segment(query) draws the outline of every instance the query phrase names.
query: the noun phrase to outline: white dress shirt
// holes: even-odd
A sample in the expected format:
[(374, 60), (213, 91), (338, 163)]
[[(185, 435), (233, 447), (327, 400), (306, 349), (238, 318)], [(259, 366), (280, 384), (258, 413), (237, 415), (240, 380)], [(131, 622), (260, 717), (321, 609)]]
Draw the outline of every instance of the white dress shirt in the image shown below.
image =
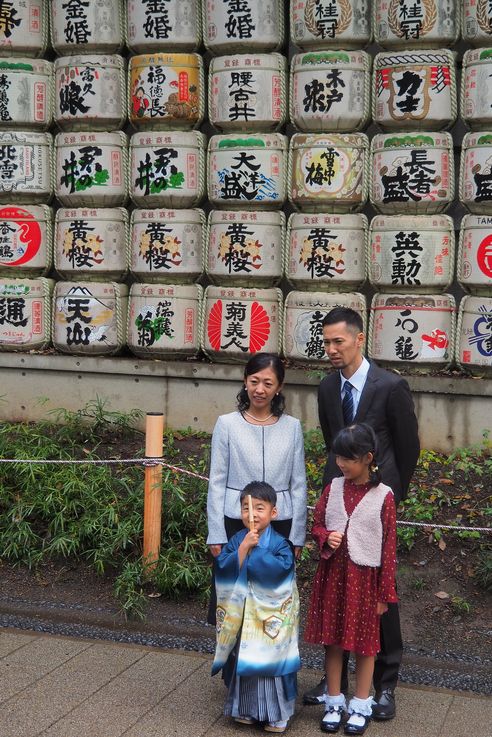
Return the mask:
[(355, 373), (347, 380), (340, 371), (341, 385), (341, 396), (343, 400), (345, 382), (349, 381), (353, 388), (352, 394), (354, 409), (354, 419), (357, 412), (360, 399), (367, 377), (370, 365), (366, 358), (363, 357), (362, 363)]

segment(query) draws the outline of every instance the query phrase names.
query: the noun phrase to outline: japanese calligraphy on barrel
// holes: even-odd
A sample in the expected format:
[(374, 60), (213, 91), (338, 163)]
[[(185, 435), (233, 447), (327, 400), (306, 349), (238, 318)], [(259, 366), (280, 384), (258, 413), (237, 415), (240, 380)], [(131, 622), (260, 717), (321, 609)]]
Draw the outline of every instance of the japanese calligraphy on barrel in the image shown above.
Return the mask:
[(492, 91), (490, 81), (492, 73), (492, 48), (486, 49), (475, 49), (466, 51), (463, 58), (463, 68), (461, 92), (461, 116), (473, 130), (492, 129)]
[(224, 0), (220, 2), (213, 0), (202, 0), (203, 16), (203, 38), (205, 47), (214, 54), (219, 55), (229, 53), (256, 52), (269, 52), (279, 50), (283, 44), (285, 32), (284, 23), (284, 0), (240, 0)]
[(52, 135), (47, 133), (24, 131), (12, 131), (0, 130), (0, 203), (10, 204), (14, 200), (19, 203), (37, 204), (49, 202), (53, 194), (52, 157)]
[(132, 353), (143, 358), (177, 359), (189, 356), (196, 356), (200, 348), (200, 312), (202, 296), (202, 288), (198, 285), (173, 285), (150, 283), (134, 283), (130, 289), (128, 316), (127, 343)]
[(368, 158), (369, 144), (367, 136), (362, 133), (352, 134), (304, 134), (298, 133), (293, 135), (290, 142), (288, 175), (289, 185), (289, 199), (295, 209), (308, 212), (350, 212), (362, 209), (367, 199), (368, 189)]
[(247, 287), (226, 287), (208, 286), (205, 291), (203, 308), (204, 312), (202, 340), (202, 349), (212, 360), (227, 362), (246, 362), (252, 354), (260, 351), (279, 353), (281, 346), (282, 292), (277, 288), (261, 289)]
[(461, 222), (457, 266), (457, 280), (464, 290), (473, 294), (489, 296), (492, 292), (492, 216), (480, 215), (465, 215)]
[(453, 279), (455, 246), (454, 225), (451, 217), (444, 215), (422, 215), (418, 216), (398, 215), (380, 215), (373, 218), (370, 229), (368, 256), (368, 266), (369, 280), (373, 287), (379, 291), (404, 291), (417, 290), (422, 293), (441, 291), (447, 290)]
[(68, 0), (50, 0), (51, 14), (51, 21), (50, 25), (52, 46), (59, 55), (83, 53), (116, 53), (122, 48), (124, 41), (124, 12), (122, 0)]
[(492, 214), (492, 129), (490, 132), (474, 133), (467, 133), (463, 138), (461, 153), (459, 183), (459, 199), (472, 213), (481, 214)]
[(314, 49), (318, 50), (323, 49), (341, 48), (345, 49), (360, 48), (368, 44), (372, 38), (371, 30), (370, 3), (365, 0), (290, 0), (290, 33), (292, 42), (300, 48), (305, 50)]
[(364, 128), (369, 121), (370, 113), (370, 75), (371, 57), (363, 51), (334, 51), (315, 51), (296, 55), (292, 58), (290, 81), (290, 120), (299, 130), (308, 132), (329, 131), (356, 131)]
[(431, 368), (444, 368), (449, 366), (453, 360), (455, 328), (455, 298), (449, 294), (436, 295), (426, 294), (375, 294), (372, 300), (370, 318), (368, 355), (382, 364), (403, 365), (409, 370), (425, 372)]
[(178, 284), (194, 282), (201, 274), (203, 270), (205, 231), (205, 216), (203, 211), (198, 209), (137, 209), (132, 212), (131, 221), (130, 254), (130, 271), (138, 281)]
[(45, 205), (26, 205), (21, 208), (16, 205), (8, 204), (0, 207), (0, 275), (10, 277), (26, 277), (30, 278), (47, 275), (52, 264), (52, 209)]
[(279, 283), (283, 273), (283, 245), (285, 230), (285, 216), (283, 212), (245, 211), (213, 211), (209, 213), (206, 264), (206, 272), (212, 283), (226, 286), (233, 285), (270, 287)]
[(165, 2), (157, 2), (146, 0), (127, 0), (127, 44), (131, 51), (137, 54), (164, 51), (195, 51), (200, 45), (202, 36), (201, 31), (200, 4), (199, 0), (165, 0)]
[(419, 47), (433, 48), (446, 47), (455, 43), (458, 38), (460, 27), (460, 0), (391, 0), (373, 0), (373, 24), (375, 41), (385, 48), (400, 48), (407, 49)]
[(325, 316), (331, 309), (338, 306), (349, 307), (357, 311), (362, 318), (365, 331), (367, 310), (365, 298), (361, 293), (337, 293), (292, 291), (286, 296), (284, 313), (283, 352), (286, 358), (296, 361), (312, 363), (327, 363), (328, 360), (324, 349), (322, 323)]
[(470, 43), (474, 46), (483, 46), (487, 47), (492, 45), (492, 4), (487, 0), (463, 0), (462, 5), (462, 36), (464, 41)]
[(459, 309), (457, 330), (456, 353), (456, 361), (460, 368), (465, 369), (474, 375), (490, 377), (492, 373), (492, 299), (489, 292), (487, 296), (466, 296), (462, 298)]
[[(46, 130), (51, 125), (53, 117), (53, 64), (49, 61), (32, 59), (25, 57), (17, 58), (0, 58), (0, 126), (4, 128), (19, 127), (25, 130)], [(2, 50), (0, 46), (0, 55)]]
[(343, 214), (335, 215), (294, 213), (289, 217), (285, 253), (285, 274), (290, 283), (297, 289), (317, 291), (323, 289), (339, 292), (358, 288), (364, 283), (366, 275), (366, 246), (368, 225), (366, 216), (362, 214)]
[(11, 0), (2, 3), (0, 31), (0, 56), (27, 56), (31, 58), (42, 56), (46, 50), (49, 34), (48, 2), (44, 0)]
[(14, 279), (6, 277), (0, 279), (0, 311), (2, 318), (0, 325), (0, 351), (19, 351), (42, 350), (50, 346), (51, 334), (51, 295), (54, 284), (53, 280), (42, 277), (36, 279), (22, 278)]

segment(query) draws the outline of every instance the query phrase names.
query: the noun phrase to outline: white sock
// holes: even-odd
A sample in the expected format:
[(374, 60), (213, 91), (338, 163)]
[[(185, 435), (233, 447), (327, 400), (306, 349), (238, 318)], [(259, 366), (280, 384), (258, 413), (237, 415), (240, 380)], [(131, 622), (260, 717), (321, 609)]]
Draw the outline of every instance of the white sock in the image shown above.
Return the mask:
[(350, 716), (347, 724), (359, 727), (364, 725), (365, 721), (364, 717), (370, 717), (372, 714), (372, 705), (373, 701), (372, 696), (366, 699), (362, 699), (355, 697), (353, 697), (350, 702), (348, 708)]

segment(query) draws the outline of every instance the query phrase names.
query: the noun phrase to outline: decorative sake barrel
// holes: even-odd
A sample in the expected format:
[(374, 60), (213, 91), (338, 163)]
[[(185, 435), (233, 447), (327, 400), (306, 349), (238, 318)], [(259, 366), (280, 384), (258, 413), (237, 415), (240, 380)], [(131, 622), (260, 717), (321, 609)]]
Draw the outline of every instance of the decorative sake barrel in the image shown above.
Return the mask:
[(131, 124), (138, 130), (191, 129), (198, 127), (203, 120), (205, 109), (205, 89), (202, 57), (197, 54), (171, 53), (155, 53), (130, 57), (128, 73), (128, 117)]
[[(53, 79), (53, 66), (51, 62), (39, 59), (23, 58), (9, 58), (0, 58), (0, 128), (14, 128), (41, 130), (46, 130), (51, 125), (53, 117), (52, 91)], [(3, 49), (0, 45), (0, 55)], [(0, 28), (2, 20), (0, 14)]]
[(209, 69), (208, 112), (210, 121), (217, 129), (225, 131), (275, 131), (285, 124), (287, 116), (287, 63), (285, 58), (278, 53), (271, 54), (249, 54), (212, 58)]
[(128, 286), (111, 282), (76, 282), (61, 281), (56, 283), (53, 298), (53, 345), (59, 352), (77, 355), (112, 355), (120, 351), (125, 346), (128, 299)]
[(49, 34), (48, 2), (44, 0), (8, 0), (2, 3), (0, 22), (0, 56), (18, 56), (39, 57), (43, 55), (46, 50)]
[(462, 37), (464, 41), (476, 46), (483, 46), (487, 47), (492, 46), (492, 7), (487, 0), (463, 0), (462, 5)]
[(202, 296), (202, 288), (198, 285), (170, 285), (150, 283), (134, 283), (130, 289), (128, 316), (127, 343), (130, 350), (136, 355), (143, 358), (176, 359), (190, 356), (195, 357), (200, 350), (200, 311)]
[(465, 215), (461, 221), (457, 267), (457, 280), (464, 290), (473, 294), (489, 296), (492, 294), (492, 216), (470, 215)]
[(275, 288), (266, 289), (231, 287), (224, 287), (208, 286), (205, 291), (204, 300), (204, 318), (202, 348), (211, 359), (220, 362), (247, 362), (252, 353), (261, 351), (279, 353), (281, 346), (282, 292)]
[(332, 309), (339, 306), (348, 307), (355, 310), (361, 315), (365, 330), (366, 320), (366, 304), (364, 296), (358, 293), (346, 293), (342, 294), (321, 292), (310, 292), (292, 291), (287, 296), (285, 301), (283, 343), (283, 352), (286, 358), (296, 361), (312, 363), (328, 362), (323, 343), (323, 335), (322, 322), (327, 313)]
[(369, 356), (381, 364), (392, 365), (401, 365), (416, 372), (448, 367), (452, 362), (454, 351), (455, 319), (455, 301), (451, 294), (434, 295), (426, 294), (375, 294), (372, 301), (369, 334)]
[(51, 0), (51, 22), (50, 26), (52, 47), (60, 55), (83, 53), (116, 53), (122, 48), (124, 41), (124, 9), (122, 0)]
[(52, 148), (53, 140), (51, 134), (47, 133), (24, 131), (23, 132), (0, 130), (0, 203), (9, 204), (13, 202), (33, 204), (40, 203), (48, 203), (53, 195), (52, 156)]
[(52, 212), (50, 208), (44, 205), (27, 205), (21, 208), (15, 205), (0, 206), (0, 275), (8, 277), (12, 276), (33, 278), (47, 274), (52, 266)]
[(135, 278), (142, 282), (153, 282), (177, 284), (194, 282), (202, 274), (205, 236), (205, 215), (201, 209), (137, 209), (132, 212), (131, 221), (130, 254), (130, 271)]
[(374, 0), (373, 5), (374, 12), (373, 23), (375, 41), (385, 48), (408, 49), (420, 47), (433, 48), (447, 47), (457, 42), (460, 26), (460, 0), (447, 0), (443, 2), (439, 0), (385, 0)]
[(279, 133), (246, 135), (234, 134), (215, 135), (210, 138), (208, 146), (208, 196), (213, 206), (221, 208), (240, 209), (251, 207), (258, 209), (277, 209), (282, 207), (286, 198), (287, 144), (289, 139)]
[(310, 215), (295, 213), (289, 217), (286, 245), (286, 277), (297, 289), (312, 290), (345, 291), (360, 287), (366, 279), (366, 268), (367, 217), (363, 214), (319, 215)]
[(207, 245), (206, 272), (212, 283), (227, 286), (239, 285), (268, 287), (279, 284), (283, 271), (282, 250), (285, 228), (285, 216), (283, 212), (229, 211), (211, 211), (209, 215)]
[(195, 131), (162, 132), (136, 133), (130, 138), (130, 197), (136, 205), (142, 207), (187, 208), (199, 205), (205, 194), (205, 134)]
[(371, 179), (370, 200), (376, 209), (383, 213), (421, 214), (442, 212), (452, 203), (454, 195), (454, 171), (453, 142), (450, 133), (437, 133), (375, 134), (371, 144)]
[(123, 279), (127, 271), (128, 214), (125, 208), (90, 208), (66, 209), (62, 208), (57, 211), (55, 221), (54, 258), (55, 268), (62, 279), (71, 280), (86, 279), (98, 281), (117, 280)]
[(463, 137), (461, 153), (459, 184), (459, 199), (472, 213), (481, 214), (492, 214), (492, 131), (481, 133), (468, 133)]
[(269, 52), (279, 50), (283, 44), (285, 34), (284, 21), (284, 0), (248, 0), (217, 2), (213, 0), (203, 0), (202, 4), (203, 12), (203, 38), (205, 47), (215, 55), (246, 52)]
[(370, 75), (371, 57), (363, 51), (314, 51), (295, 55), (292, 60), (290, 80), (290, 120), (299, 130), (308, 132), (331, 131), (356, 131), (365, 127), (370, 118)]
[(370, 230), (368, 256), (368, 270), (370, 283), (377, 291), (393, 291), (397, 289), (406, 291), (417, 290), (422, 293), (444, 291), (449, 287), (453, 279), (454, 269), (455, 240), (453, 219), (445, 215), (423, 215), (419, 216), (393, 215), (379, 215), (372, 219)]
[(65, 207), (106, 207), (123, 205), (127, 197), (126, 171), (127, 167), (127, 137), (122, 131), (108, 132), (75, 133), (60, 133), (55, 138), (56, 156), (56, 178), (55, 195)]
[(457, 115), (457, 89), (454, 54), (445, 48), (438, 50), (415, 50), (378, 53), (374, 60), (372, 111), (373, 121), (385, 130), (408, 130), (412, 129), (436, 131), (453, 126)]
[(365, 0), (290, 0), (290, 32), (292, 42), (301, 49), (324, 49), (341, 48), (345, 49), (360, 48), (368, 44), (371, 39), (371, 4)]
[(289, 183), (289, 200), (295, 209), (308, 212), (352, 212), (362, 209), (367, 199), (368, 189), (368, 162), (369, 144), (367, 136), (361, 133), (351, 134), (298, 134), (293, 135), (290, 143), (288, 177)]
[(50, 346), (51, 326), (51, 295), (53, 288), (54, 281), (42, 277), (35, 279), (22, 278), (12, 279), (5, 277), (0, 279), (0, 313), (2, 317), (0, 321), (0, 351), (23, 351), (42, 350)]
[(165, 2), (154, 2), (147, 0), (127, 0), (127, 31), (126, 35), (127, 45), (133, 53), (139, 54), (144, 53), (167, 51), (195, 51), (200, 45), (202, 37), (200, 11), (201, 3), (197, 0), (165, 0)]
[(492, 299), (489, 292), (488, 296), (466, 296), (461, 300), (458, 317), (456, 347), (456, 361), (459, 366), (475, 375), (492, 377)]
[(122, 127), (126, 119), (125, 64), (123, 57), (116, 55), (80, 55), (76, 56), (66, 56), (55, 60), (55, 121), (62, 130), (112, 130)]
[(460, 105), (461, 109), (461, 116), (470, 127), (475, 130), (486, 129), (492, 129), (492, 92), (490, 82), (492, 74), (492, 48), (486, 49), (476, 49), (466, 51), (463, 58), (463, 68)]

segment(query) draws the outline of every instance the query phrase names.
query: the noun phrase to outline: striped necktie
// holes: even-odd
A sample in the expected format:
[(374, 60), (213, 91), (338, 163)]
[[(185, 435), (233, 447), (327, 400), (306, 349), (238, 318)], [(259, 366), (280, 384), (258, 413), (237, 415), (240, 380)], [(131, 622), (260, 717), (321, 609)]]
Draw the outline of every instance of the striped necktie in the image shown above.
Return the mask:
[(350, 382), (346, 381), (344, 385), (344, 393), (342, 401), (342, 409), (344, 421), (345, 426), (350, 425), (352, 423), (354, 412), (354, 399), (352, 393), (353, 387)]

